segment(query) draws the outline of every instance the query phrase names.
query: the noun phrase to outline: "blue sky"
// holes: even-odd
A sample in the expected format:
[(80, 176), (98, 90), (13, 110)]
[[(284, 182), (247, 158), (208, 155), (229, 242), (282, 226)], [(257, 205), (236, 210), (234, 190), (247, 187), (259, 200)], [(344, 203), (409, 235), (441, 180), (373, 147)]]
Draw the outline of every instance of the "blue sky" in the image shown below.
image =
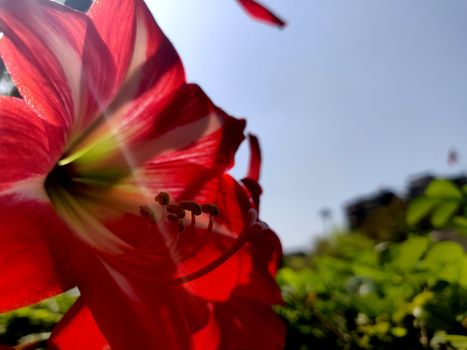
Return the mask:
[[(247, 116), (249, 130), (260, 136), (264, 155), (262, 182), (264, 189), (261, 217), (277, 231), (287, 250), (310, 246), (313, 237), (324, 231), (318, 212), (323, 207), (332, 207), (336, 223), (342, 222), (342, 204), (349, 200), (383, 187), (402, 189), (409, 175), (430, 171), (446, 174), (462, 172), (467, 165), (467, 2), (463, 0), (440, 1), (436, 0), (262, 0), (289, 21), (289, 26), (283, 31), (250, 20), (233, 0), (147, 0), (160, 25), (175, 45), (184, 61), (189, 79), (200, 84), (217, 104), (234, 116)], [(456, 147), (461, 155), (460, 165), (449, 169), (446, 161), (448, 149)], [(244, 173), (247, 153), (243, 147), (237, 158), (238, 165), (233, 174), (240, 176)]]

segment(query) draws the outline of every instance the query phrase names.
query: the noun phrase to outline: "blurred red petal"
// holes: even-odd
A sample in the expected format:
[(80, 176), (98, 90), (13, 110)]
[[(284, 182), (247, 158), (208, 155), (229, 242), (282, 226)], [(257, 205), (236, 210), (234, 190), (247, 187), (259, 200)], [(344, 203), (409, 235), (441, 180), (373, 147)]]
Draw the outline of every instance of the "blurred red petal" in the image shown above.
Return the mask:
[(282, 28), (286, 25), (285, 21), (284, 21), (268, 9), (263, 5), (254, 0), (237, 0), (243, 7), (253, 18)]

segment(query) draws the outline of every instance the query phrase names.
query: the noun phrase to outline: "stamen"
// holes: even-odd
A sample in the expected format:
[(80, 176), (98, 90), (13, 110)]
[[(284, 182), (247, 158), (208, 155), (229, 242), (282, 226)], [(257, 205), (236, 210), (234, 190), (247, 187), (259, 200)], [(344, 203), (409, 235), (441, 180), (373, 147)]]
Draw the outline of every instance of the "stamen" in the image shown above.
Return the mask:
[(177, 225), (177, 228), (179, 233), (184, 231), (184, 227), (183, 220), (182, 220), (177, 216), (172, 214), (168, 214), (167, 217), (168, 221), (172, 223)]
[(176, 215), (179, 219), (183, 219), (185, 216), (185, 211), (176, 204), (171, 204), (167, 205), (166, 209), (168, 213)]
[(164, 192), (160, 192), (159, 194), (155, 196), (155, 201), (159, 203), (162, 206), (168, 205), (170, 202), (170, 197), (168, 193)]
[[(193, 201), (182, 201), (178, 204), (170, 203), (170, 195), (166, 192), (159, 192), (154, 198), (164, 209), (169, 214), (165, 216), (170, 222), (179, 221), (178, 226), (179, 232), (183, 231), (185, 227), (182, 218), (183, 220), (186, 216), (185, 210), (191, 212), (191, 229), (195, 231), (195, 226), (196, 222), (195, 217), (200, 215), (203, 213), (209, 214), (208, 234), (212, 231), (213, 225), (212, 217), (219, 215), (219, 210), (217, 206), (212, 204), (199, 204)], [(140, 211), (141, 215), (150, 219), (153, 224), (156, 220), (156, 217), (153, 211), (147, 206), (141, 206)]]
[(174, 278), (174, 279), (167, 281), (170, 285), (177, 285), (186, 283), (197, 279), (202, 277), (207, 274), (216, 269), (224, 263), (231, 257), (236, 253), (248, 242), (259, 234), (267, 230), (267, 225), (264, 225), (264, 222), (256, 221), (257, 215), (256, 210), (250, 208), (249, 215), (249, 219), (252, 219), (257, 222), (254, 222), (238, 237), (233, 245), (222, 255), (210, 263), (206, 265), (198, 270), (186, 275)]
[[(219, 210), (216, 205), (208, 204), (200, 205), (194, 202), (182, 202), (178, 205), (174, 204), (164, 205), (165, 213), (162, 217), (172, 225), (177, 225), (177, 232), (170, 241), (174, 243), (173, 247), (167, 247), (172, 251), (178, 244), (182, 244), (184, 239), (193, 239), (193, 237), (189, 238), (189, 233), (197, 235), (196, 243), (192, 242), (191, 249), (178, 257), (173, 256), (174, 263), (186, 261), (194, 258), (206, 245), (213, 232), (214, 222), (213, 217), (219, 214)], [(136, 274), (155, 282), (171, 285), (178, 285), (190, 282), (200, 278), (218, 268), (258, 235), (268, 230), (268, 226), (264, 223), (258, 220), (257, 210), (250, 208), (244, 230), (232, 243), (232, 245), (212, 261), (199, 267), (199, 269), (185, 274), (180, 270), (178, 275), (164, 278), (145, 274)], [(209, 222), (207, 226), (204, 230), (204, 235), (200, 237), (201, 232), (197, 231), (197, 227), (194, 225), (195, 215), (197, 212), (198, 205), (203, 213), (209, 214)], [(185, 230), (184, 221), (179, 216), (179, 210), (184, 211), (184, 210), (191, 211), (192, 215), (192, 224), (189, 231), (184, 234), (179, 234)], [(141, 254), (129, 255), (125, 257), (139, 260), (163, 258), (152, 252), (148, 255)], [(139, 208), (142, 216), (151, 218), (152, 210), (144, 205)], [(168, 198), (168, 194), (159, 196), (163, 204), (164, 200)], [(136, 273), (133, 269), (131, 273)]]
[(200, 206), (203, 212), (208, 214), (212, 216), (216, 216), (219, 215), (219, 211), (217, 206), (210, 204), (204, 204)]
[(156, 222), (155, 215), (152, 209), (147, 206), (140, 206), (139, 211), (142, 216), (147, 218), (152, 222), (150, 223), (154, 223)]
[(189, 201), (183, 201), (179, 203), (179, 207), (184, 210), (189, 211), (194, 215), (197, 216), (201, 215), (202, 211), (202, 209), (200, 205), (195, 202)]
[[(191, 212), (191, 224), (188, 232), (179, 238), (193, 239), (193, 237), (189, 238), (189, 233), (194, 234), (196, 240), (189, 251), (185, 251), (183, 255), (178, 256), (179, 261), (185, 261), (193, 258), (205, 247), (212, 234), (214, 227), (214, 216), (219, 215), (219, 208), (213, 204), (201, 204), (191, 201), (183, 201), (178, 204), (170, 203), (170, 195), (165, 192), (161, 192), (155, 197), (155, 201), (161, 205), (166, 213), (163, 217), (172, 225), (176, 225), (178, 234), (185, 230), (184, 218), (186, 217), (185, 211)], [(159, 282), (166, 283), (173, 285), (189, 282), (201, 277), (212, 271), (221, 265), (226, 261), (249, 241), (257, 233), (266, 230), (267, 226), (257, 220), (257, 212), (253, 209), (249, 210), (247, 222), (247, 227), (243, 233), (238, 237), (230, 248), (215, 260), (196, 271), (185, 275), (166, 280), (159, 280)], [(196, 221), (195, 217), (203, 213), (210, 215), (207, 227), (203, 230), (204, 234), (200, 237), (200, 232), (197, 232)], [(141, 215), (148, 218), (154, 223), (155, 215), (151, 208), (141, 205), (140, 210)]]

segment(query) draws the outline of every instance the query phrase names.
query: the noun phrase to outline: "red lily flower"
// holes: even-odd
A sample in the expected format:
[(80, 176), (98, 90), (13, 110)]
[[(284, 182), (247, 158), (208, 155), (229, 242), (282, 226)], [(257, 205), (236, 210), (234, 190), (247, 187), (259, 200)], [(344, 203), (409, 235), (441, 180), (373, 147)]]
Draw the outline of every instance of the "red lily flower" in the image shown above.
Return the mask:
[[(0, 310), (5, 311), (38, 301), (76, 286), (80, 289), (80, 299), (56, 330), (49, 345), (54, 349), (101, 349), (108, 344), (114, 349), (274, 349), (282, 346), (284, 328), (269, 306), (280, 301), (280, 294), (273, 277), (281, 254), (280, 244), (275, 234), (256, 218), (257, 193), (252, 190), (260, 171), (252, 170), (246, 185), (241, 185), (225, 172), (233, 165), (233, 157), (243, 137), (244, 121), (232, 118), (212, 103), (199, 87), (186, 83), (183, 67), (175, 50), (156, 24), (142, 0), (95, 1), (87, 16), (48, 0), (0, 0), (0, 53), (23, 99), (0, 97), (0, 168)], [(259, 170), (259, 156), (251, 163)]]

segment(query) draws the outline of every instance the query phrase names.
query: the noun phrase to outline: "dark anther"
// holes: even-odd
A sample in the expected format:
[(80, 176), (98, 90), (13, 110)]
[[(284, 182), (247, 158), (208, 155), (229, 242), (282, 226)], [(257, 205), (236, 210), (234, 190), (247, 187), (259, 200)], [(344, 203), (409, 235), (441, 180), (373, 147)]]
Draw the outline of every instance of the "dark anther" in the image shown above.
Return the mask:
[(157, 202), (161, 205), (168, 205), (170, 202), (170, 197), (168, 193), (164, 192), (160, 192), (160, 193), (156, 195), (155, 200)]
[(153, 223), (155, 223), (155, 217), (153, 211), (147, 206), (140, 206), (139, 211), (142, 216), (147, 218)]
[(204, 204), (200, 206), (203, 212), (208, 214), (212, 216), (216, 216), (219, 215), (219, 211), (217, 206), (210, 204)]
[(185, 216), (185, 211), (177, 205), (175, 204), (170, 204), (168, 205), (167, 205), (166, 209), (168, 213), (176, 215), (178, 218), (183, 219)]
[(189, 211), (194, 215), (197, 216), (201, 215), (202, 211), (201, 206), (198, 204), (194, 202), (188, 201), (183, 201), (179, 203), (179, 207), (184, 210)]

